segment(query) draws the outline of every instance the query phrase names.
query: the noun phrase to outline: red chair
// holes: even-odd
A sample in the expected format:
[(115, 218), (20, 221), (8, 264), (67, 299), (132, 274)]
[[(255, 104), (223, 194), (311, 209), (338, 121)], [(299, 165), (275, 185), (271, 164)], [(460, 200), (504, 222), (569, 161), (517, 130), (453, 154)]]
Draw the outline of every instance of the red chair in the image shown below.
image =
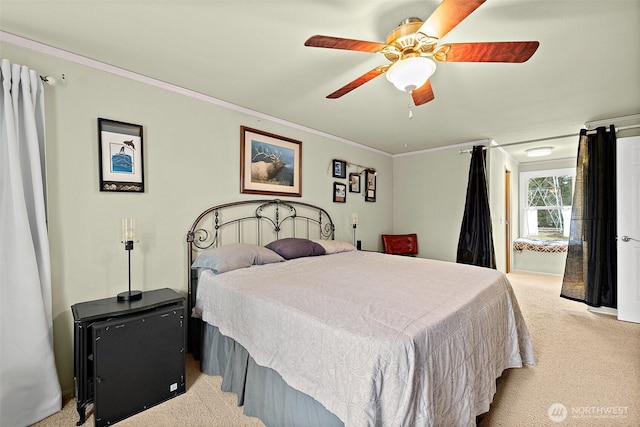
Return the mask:
[(382, 234), (383, 249), (384, 253), (409, 256), (416, 256), (418, 252), (417, 234), (414, 233), (410, 234)]

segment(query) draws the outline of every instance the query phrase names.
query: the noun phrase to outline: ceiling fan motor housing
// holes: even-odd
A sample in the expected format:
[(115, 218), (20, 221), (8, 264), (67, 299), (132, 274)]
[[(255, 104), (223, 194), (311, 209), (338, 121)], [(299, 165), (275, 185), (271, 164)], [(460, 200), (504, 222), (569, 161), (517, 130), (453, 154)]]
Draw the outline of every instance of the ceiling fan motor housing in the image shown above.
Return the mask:
[[(387, 45), (396, 47), (400, 53), (400, 57), (404, 58), (406, 57), (419, 56), (424, 53), (428, 53), (432, 52), (438, 39), (418, 32), (424, 22), (420, 18), (414, 17), (410, 17), (401, 21), (399, 25), (387, 35), (385, 42)], [(385, 52), (386, 59), (394, 61), (400, 58), (395, 52)]]

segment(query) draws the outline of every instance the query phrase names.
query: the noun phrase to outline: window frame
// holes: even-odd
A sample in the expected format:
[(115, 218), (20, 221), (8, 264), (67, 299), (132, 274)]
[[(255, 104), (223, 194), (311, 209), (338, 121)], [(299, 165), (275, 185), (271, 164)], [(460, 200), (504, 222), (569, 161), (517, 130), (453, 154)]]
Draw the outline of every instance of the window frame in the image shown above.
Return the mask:
[(575, 168), (555, 168), (551, 169), (544, 169), (532, 171), (519, 172), (519, 231), (518, 235), (522, 238), (533, 239), (528, 235), (527, 218), (527, 209), (529, 180), (533, 178), (556, 176), (572, 176), (572, 191), (571, 198), (573, 202), (573, 194), (575, 190), (576, 172)]

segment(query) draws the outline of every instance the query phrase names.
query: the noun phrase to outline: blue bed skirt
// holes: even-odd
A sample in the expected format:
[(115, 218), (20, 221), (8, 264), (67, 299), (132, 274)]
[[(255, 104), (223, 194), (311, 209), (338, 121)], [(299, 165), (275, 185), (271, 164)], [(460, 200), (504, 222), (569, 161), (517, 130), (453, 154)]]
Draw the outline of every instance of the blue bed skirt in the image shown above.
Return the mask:
[(222, 335), (216, 327), (203, 322), (204, 326), (201, 352), (201, 369), (205, 374), (223, 376), (222, 391), (235, 393), (238, 397), (238, 405), (243, 407), (245, 415), (256, 417), (262, 420), (267, 427), (294, 427), (315, 426), (322, 427), (345, 426), (342, 421), (317, 401), (308, 395), (298, 391), (289, 386), (275, 370), (257, 365), (245, 348), (230, 338)]

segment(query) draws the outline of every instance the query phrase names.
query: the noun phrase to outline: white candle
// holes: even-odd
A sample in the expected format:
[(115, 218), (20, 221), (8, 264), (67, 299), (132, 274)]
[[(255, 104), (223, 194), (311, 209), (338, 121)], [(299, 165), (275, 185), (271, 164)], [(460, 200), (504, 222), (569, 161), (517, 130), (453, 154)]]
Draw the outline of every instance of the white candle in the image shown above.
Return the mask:
[(124, 242), (131, 241), (135, 241), (135, 218), (122, 218), (122, 241)]

